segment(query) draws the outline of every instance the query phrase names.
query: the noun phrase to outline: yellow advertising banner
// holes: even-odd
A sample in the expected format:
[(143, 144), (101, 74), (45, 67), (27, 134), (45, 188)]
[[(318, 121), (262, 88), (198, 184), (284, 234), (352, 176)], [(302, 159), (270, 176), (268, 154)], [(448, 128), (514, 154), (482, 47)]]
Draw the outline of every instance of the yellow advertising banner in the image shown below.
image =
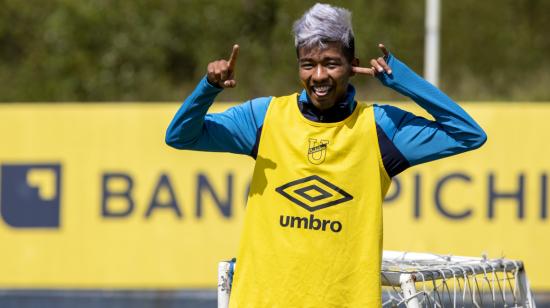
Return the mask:
[[(179, 104), (9, 104), (0, 106), (0, 242), (2, 246), (0, 288), (184, 288), (216, 287), (217, 261), (235, 257), (254, 160), (250, 157), (219, 153), (179, 151), (164, 145), (164, 132)], [(547, 261), (550, 257), (550, 249), (547, 244), (550, 233), (548, 206), (548, 173), (550, 169), (550, 123), (550, 104), (516, 103), (512, 104), (477, 103), (463, 105), (487, 132), (488, 142), (479, 150), (411, 168), (395, 178), (384, 205), (384, 249), (475, 256), (504, 257), (524, 260), (533, 290), (550, 290)], [(211, 108), (211, 112), (218, 112), (232, 105), (219, 103)], [(417, 113), (426, 114), (411, 104), (399, 106)]]

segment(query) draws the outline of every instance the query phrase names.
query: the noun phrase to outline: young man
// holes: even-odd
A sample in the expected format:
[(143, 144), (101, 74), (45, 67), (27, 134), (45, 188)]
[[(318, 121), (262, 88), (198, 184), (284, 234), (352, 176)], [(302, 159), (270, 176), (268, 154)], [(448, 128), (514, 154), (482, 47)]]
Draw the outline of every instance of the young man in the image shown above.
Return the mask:
[[(384, 57), (371, 60), (369, 67), (361, 67), (355, 55), (350, 11), (317, 3), (295, 23), (294, 30), (300, 76), (304, 89), (301, 94), (253, 99), (219, 114), (206, 114), (216, 95), (224, 89), (236, 86), (235, 71), (239, 47), (235, 45), (229, 61), (214, 61), (208, 65), (207, 75), (178, 110), (167, 131), (166, 142), (177, 149), (229, 152), (253, 156), (256, 161), (246, 212), (230, 303), (230, 307), (379, 307), (381, 303), (380, 273), (382, 248), (382, 202), (392, 177), (411, 166), (478, 148), (486, 141), (485, 133), (468, 114), (442, 92), (421, 78), (379, 45)], [(386, 86), (410, 98), (434, 116), (434, 122), (394, 107), (362, 104), (354, 100), (355, 90), (348, 80), (357, 73), (376, 77)]]

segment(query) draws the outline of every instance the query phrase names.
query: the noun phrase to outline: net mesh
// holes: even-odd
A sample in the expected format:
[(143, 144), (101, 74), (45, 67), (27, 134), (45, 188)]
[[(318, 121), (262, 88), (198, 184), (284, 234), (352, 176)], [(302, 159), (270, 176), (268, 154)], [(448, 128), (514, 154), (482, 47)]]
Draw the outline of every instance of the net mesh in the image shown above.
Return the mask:
[[(384, 251), (381, 276), (383, 287), (382, 307), (404, 307), (408, 308), (435, 307), (524, 307), (535, 308), (535, 306), (522, 261), (503, 259), (495, 259), (442, 255), (422, 253), (413, 253), (390, 251)], [(236, 260), (220, 262), (218, 270), (218, 307), (228, 308), (233, 271)]]
[(383, 261), (382, 272), (383, 294), (383, 307), (528, 307), (534, 307), (522, 262), (513, 260), (465, 257), (458, 257), (429, 254), (408, 253), (385, 251)]

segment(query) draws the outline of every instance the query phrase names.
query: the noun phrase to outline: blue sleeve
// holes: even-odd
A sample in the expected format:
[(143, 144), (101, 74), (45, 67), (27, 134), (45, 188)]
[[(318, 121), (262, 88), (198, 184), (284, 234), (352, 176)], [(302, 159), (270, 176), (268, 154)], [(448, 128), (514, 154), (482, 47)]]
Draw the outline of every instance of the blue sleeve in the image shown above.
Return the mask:
[(172, 120), (167, 130), (165, 139), (167, 144), (177, 149), (219, 152), (228, 152), (248, 155), (252, 155), (252, 151), (257, 138), (258, 130), (262, 126), (271, 97), (265, 97), (253, 99), (236, 106), (232, 107), (221, 113), (206, 114), (215, 97), (223, 90), (208, 83), (205, 76), (193, 92), (183, 103)]
[(431, 121), (395, 107), (386, 105), (382, 106), (374, 106), (376, 121), (389, 139), (411, 166), (453, 155), (478, 148), (485, 143), (487, 137), (482, 128), (455, 102), (437, 88), (419, 76), (404, 64), (391, 55), (388, 59), (388, 64), (392, 70), (391, 76), (385, 73), (378, 76), (382, 83), (388, 87), (412, 99), (434, 117), (435, 121)]

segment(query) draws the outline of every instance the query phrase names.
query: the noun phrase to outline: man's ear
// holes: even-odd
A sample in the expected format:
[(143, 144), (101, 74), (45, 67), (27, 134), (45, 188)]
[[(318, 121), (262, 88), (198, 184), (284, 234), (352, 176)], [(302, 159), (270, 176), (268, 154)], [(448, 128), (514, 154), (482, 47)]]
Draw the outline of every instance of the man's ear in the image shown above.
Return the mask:
[[(360, 60), (357, 58), (353, 58), (353, 60), (351, 62), (351, 66), (354, 67), (354, 66), (357, 67), (360, 65)], [(350, 75), (350, 76), (354, 76), (355, 75), (355, 71), (354, 73), (353, 69)]]

